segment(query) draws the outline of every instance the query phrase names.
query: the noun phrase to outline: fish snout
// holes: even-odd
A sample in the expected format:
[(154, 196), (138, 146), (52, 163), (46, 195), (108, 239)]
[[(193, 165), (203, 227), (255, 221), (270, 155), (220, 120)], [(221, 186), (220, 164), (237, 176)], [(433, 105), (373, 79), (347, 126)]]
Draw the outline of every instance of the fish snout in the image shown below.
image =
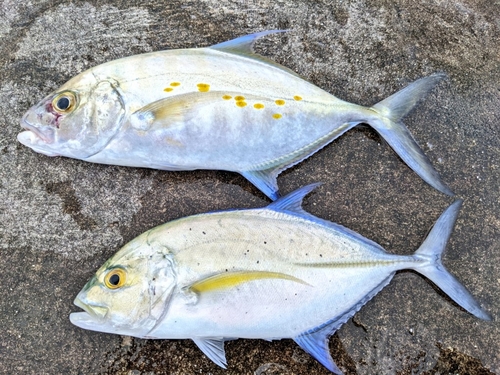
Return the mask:
[(22, 118), (20, 124), (22, 128), (33, 133), (37, 138), (45, 143), (49, 144), (54, 142), (55, 136), (56, 118), (53, 114), (49, 113), (44, 113), (40, 110), (36, 110), (30, 109)]

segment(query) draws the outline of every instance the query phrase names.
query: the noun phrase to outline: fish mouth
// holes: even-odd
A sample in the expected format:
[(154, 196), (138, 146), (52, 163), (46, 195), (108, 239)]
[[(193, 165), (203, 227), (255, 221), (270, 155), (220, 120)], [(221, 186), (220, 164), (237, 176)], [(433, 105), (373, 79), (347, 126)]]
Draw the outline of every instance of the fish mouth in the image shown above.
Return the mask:
[(30, 148), (39, 153), (43, 154), (47, 156), (60, 156), (60, 154), (47, 149), (53, 141), (52, 139), (42, 132), (35, 126), (23, 119), (21, 122), (21, 127), (26, 130), (17, 135), (17, 140), (22, 144)]
[[(31, 137), (30, 135), (31, 141), (37, 139), (32, 137), (35, 136), (42, 140), (44, 142), (49, 144), (53, 142), (53, 140), (48, 137), (40, 131), (37, 127), (30, 123), (25, 119), (21, 119), (21, 127), (27, 131), (32, 133)], [(25, 133), (27, 132), (22, 132)]]
[(101, 305), (93, 304), (89, 304), (85, 303), (82, 301), (77, 297), (74, 302), (74, 304), (82, 309), (87, 313), (92, 316), (100, 320), (103, 320), (106, 316), (108, 312), (108, 307)]
[(71, 323), (76, 326), (83, 329), (113, 334), (118, 333), (115, 326), (106, 319), (105, 319), (108, 313), (108, 307), (94, 304), (86, 304), (77, 297), (74, 302), (75, 305), (86, 311), (75, 312), (71, 313), (69, 317)]
[(83, 312), (75, 312), (70, 314), (70, 319), (71, 323), (77, 326), (85, 329), (96, 330), (100, 330), (99, 327), (105, 322), (105, 318), (108, 312), (108, 307), (100, 305), (92, 304), (87, 304), (82, 301), (77, 297), (74, 302), (74, 304), (84, 310)]
[(69, 318), (71, 323), (74, 325), (83, 329), (96, 330), (96, 331), (100, 330), (97, 327), (100, 322), (96, 321), (89, 313), (85, 312), (75, 312), (70, 314)]

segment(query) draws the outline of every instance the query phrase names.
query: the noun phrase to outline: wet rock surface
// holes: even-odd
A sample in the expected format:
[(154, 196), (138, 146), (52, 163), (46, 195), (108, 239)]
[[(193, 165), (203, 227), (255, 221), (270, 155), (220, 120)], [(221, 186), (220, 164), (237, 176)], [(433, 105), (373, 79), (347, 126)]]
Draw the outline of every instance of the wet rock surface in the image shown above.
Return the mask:
[[(151, 227), (176, 218), (205, 211), (266, 205), (269, 201), (245, 179), (233, 173), (216, 171), (167, 172), (92, 164), (64, 158), (51, 158), (34, 153), (16, 141), (21, 116), (29, 107), (76, 74), (89, 67), (124, 56), (163, 49), (206, 46), (249, 33), (270, 29), (291, 29), (288, 33), (268, 37), (258, 42), (257, 50), (340, 98), (371, 106), (417, 78), (439, 71), (449, 75), (404, 121), (456, 196), (465, 201), (443, 262), (495, 318), (492, 322), (479, 321), (455, 305), (427, 280), (412, 272), (402, 272), (331, 339), (330, 348), (335, 361), (346, 374), (500, 374), (500, 209), (499, 196), (500, 174), (500, 59), (498, 49), (500, 20), (498, 3), (478, 0), (456, 1), (281, 1), (259, 0), (147, 1), (26, 1), (2, 0), (0, 16), (0, 261), (2, 296), (0, 300), (0, 373), (49, 374), (179, 374), (200, 373), (223, 374), (325, 374), (329, 373), (291, 341), (238, 340), (226, 343), (228, 370), (216, 367), (188, 340), (143, 340), (85, 331), (71, 325), (67, 315), (77, 309), (71, 301), (97, 268), (125, 243)], [(305, 199), (305, 209), (320, 217), (340, 223), (383, 245), (390, 252), (409, 255), (419, 246), (430, 226), (453, 199), (438, 193), (421, 181), (370, 128), (354, 129), (302, 163), (281, 174), (279, 184), (283, 194), (310, 182), (323, 181), (322, 187)]]

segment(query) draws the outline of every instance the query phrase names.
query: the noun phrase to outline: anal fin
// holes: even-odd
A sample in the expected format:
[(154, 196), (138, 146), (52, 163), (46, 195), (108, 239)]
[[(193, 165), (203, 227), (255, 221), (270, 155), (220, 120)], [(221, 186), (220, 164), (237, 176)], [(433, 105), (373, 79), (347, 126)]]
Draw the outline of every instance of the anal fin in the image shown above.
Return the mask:
[(333, 373), (339, 375), (343, 374), (334, 362), (330, 354), (329, 347), (329, 337), (332, 335), (364, 305), (387, 285), (393, 277), (394, 273), (392, 273), (356, 304), (346, 311), (327, 322), (309, 330), (294, 338), (294, 340), (300, 347)]
[(244, 171), (239, 172), (267, 196), (274, 201), (279, 198), (278, 188), (277, 181), (277, 177), (280, 171), (279, 169), (272, 168), (265, 170)]
[(227, 341), (223, 338), (217, 337), (208, 338), (205, 337), (201, 338), (192, 338), (193, 341), (204, 354), (217, 365), (225, 369), (227, 366), (227, 362), (225, 357), (224, 342)]
[(240, 173), (274, 201), (279, 198), (277, 179), (278, 175), (283, 171), (299, 163), (313, 154), (358, 124), (359, 121), (345, 123), (337, 127), (330, 132), (301, 148), (296, 150), (289, 154), (281, 156), (280, 158), (257, 166), (254, 170), (244, 171), (238, 171)]
[(313, 333), (307, 334), (303, 334), (295, 338), (294, 337), (294, 341), (305, 351), (312, 356), (319, 362), (329, 370), (335, 374), (340, 375), (344, 374), (341, 371), (334, 362), (330, 354), (329, 347), (329, 338), (332, 333), (327, 333), (322, 330), (318, 331)]

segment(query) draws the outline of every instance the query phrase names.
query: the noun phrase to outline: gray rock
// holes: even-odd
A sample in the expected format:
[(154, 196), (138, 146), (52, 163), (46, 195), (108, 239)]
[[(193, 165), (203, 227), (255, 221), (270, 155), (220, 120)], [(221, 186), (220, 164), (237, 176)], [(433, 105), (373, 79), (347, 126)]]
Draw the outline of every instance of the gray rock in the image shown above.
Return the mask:
[[(71, 325), (67, 315), (76, 310), (71, 301), (90, 276), (117, 248), (152, 226), (189, 214), (235, 207), (255, 207), (267, 204), (266, 198), (247, 181), (236, 174), (216, 171), (166, 172), (99, 165), (36, 154), (16, 142), (20, 116), (39, 99), (87, 67), (124, 56), (162, 49), (211, 45), (238, 36), (267, 29), (291, 29), (289, 33), (266, 38), (258, 43), (258, 50), (342, 99), (367, 105), (375, 103), (414, 80), (440, 70), (450, 76), (404, 120), (443, 178), (465, 203), (443, 261), (494, 317), (494, 322), (479, 321), (456, 306), (426, 280), (412, 272), (402, 272), (331, 339), (332, 356), (347, 374), (479, 374), (500, 373), (500, 198), (500, 140), (498, 122), (500, 115), (500, 10), (497, 2), (474, 0), (410, 1), (359, 0), (349, 1), (264, 0), (138, 1), (26, 1), (3, 0), (0, 15), (0, 260), (2, 296), (0, 300), (0, 373), (46, 374), (175, 374), (198, 373), (226, 374), (255, 373), (324, 374), (329, 373), (288, 339), (272, 343), (256, 340), (238, 340), (227, 343), (228, 371), (217, 368), (188, 340), (147, 341), (85, 331)], [(283, 193), (319, 180), (325, 184), (306, 200), (306, 209), (318, 216), (345, 225), (396, 253), (411, 254), (419, 245), (432, 223), (452, 200), (429, 187), (407, 168), (373, 130), (356, 128), (299, 165), (283, 173), (278, 180)]]

